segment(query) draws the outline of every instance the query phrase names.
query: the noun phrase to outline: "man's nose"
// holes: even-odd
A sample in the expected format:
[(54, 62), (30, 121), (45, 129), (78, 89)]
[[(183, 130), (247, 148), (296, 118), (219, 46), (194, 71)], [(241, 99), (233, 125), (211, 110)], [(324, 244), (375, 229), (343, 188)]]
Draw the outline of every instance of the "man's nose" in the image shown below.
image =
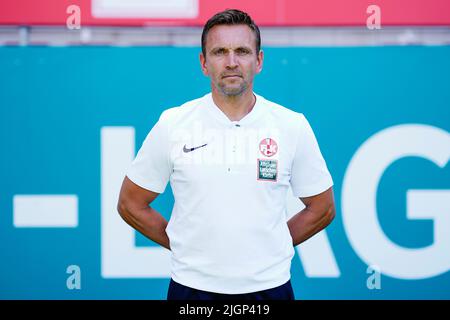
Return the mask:
[(233, 69), (237, 67), (238, 65), (238, 63), (236, 55), (232, 52), (227, 55), (226, 67), (229, 69)]

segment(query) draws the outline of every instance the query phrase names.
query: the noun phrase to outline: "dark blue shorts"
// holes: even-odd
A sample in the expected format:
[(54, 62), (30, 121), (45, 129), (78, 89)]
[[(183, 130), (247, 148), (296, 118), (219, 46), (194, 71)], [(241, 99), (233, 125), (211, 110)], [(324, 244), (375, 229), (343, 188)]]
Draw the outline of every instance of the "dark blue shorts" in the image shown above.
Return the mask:
[(295, 300), (294, 294), (290, 280), (281, 286), (261, 291), (243, 294), (225, 294), (209, 292), (196, 289), (185, 286), (176, 282), (171, 279), (168, 291), (167, 300)]

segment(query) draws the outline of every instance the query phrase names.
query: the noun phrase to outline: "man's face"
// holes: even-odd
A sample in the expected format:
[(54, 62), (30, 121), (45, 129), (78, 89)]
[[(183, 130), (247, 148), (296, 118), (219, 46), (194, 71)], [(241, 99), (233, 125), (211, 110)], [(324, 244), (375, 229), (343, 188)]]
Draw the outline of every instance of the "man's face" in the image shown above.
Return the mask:
[(224, 95), (231, 96), (237, 96), (249, 89), (253, 90), (253, 82), (254, 76), (262, 70), (263, 55), (262, 51), (256, 53), (256, 42), (255, 35), (251, 29), (246, 25), (217, 25), (209, 30), (206, 41), (206, 57), (200, 54), (200, 60), (203, 73), (211, 78), (213, 89)]

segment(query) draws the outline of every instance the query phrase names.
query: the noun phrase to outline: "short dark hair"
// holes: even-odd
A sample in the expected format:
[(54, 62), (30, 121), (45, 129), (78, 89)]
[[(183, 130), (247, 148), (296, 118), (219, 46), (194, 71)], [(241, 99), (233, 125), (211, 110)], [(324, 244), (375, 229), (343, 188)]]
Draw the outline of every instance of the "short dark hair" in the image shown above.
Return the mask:
[(258, 27), (247, 13), (236, 9), (227, 9), (227, 10), (220, 12), (216, 14), (207, 21), (203, 29), (201, 40), (202, 48), (202, 52), (206, 59), (206, 41), (208, 33), (210, 29), (217, 25), (246, 25), (254, 32), (256, 40), (256, 53), (258, 54), (260, 50), (261, 46), (261, 40), (260, 31)]

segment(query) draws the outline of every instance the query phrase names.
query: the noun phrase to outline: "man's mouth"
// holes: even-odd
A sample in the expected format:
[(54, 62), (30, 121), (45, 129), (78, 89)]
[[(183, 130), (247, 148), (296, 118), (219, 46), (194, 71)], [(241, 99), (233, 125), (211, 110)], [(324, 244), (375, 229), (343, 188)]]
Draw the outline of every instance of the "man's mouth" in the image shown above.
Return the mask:
[(243, 77), (240, 75), (235, 74), (231, 75), (227, 75), (223, 76), (223, 78), (227, 78), (238, 77)]

